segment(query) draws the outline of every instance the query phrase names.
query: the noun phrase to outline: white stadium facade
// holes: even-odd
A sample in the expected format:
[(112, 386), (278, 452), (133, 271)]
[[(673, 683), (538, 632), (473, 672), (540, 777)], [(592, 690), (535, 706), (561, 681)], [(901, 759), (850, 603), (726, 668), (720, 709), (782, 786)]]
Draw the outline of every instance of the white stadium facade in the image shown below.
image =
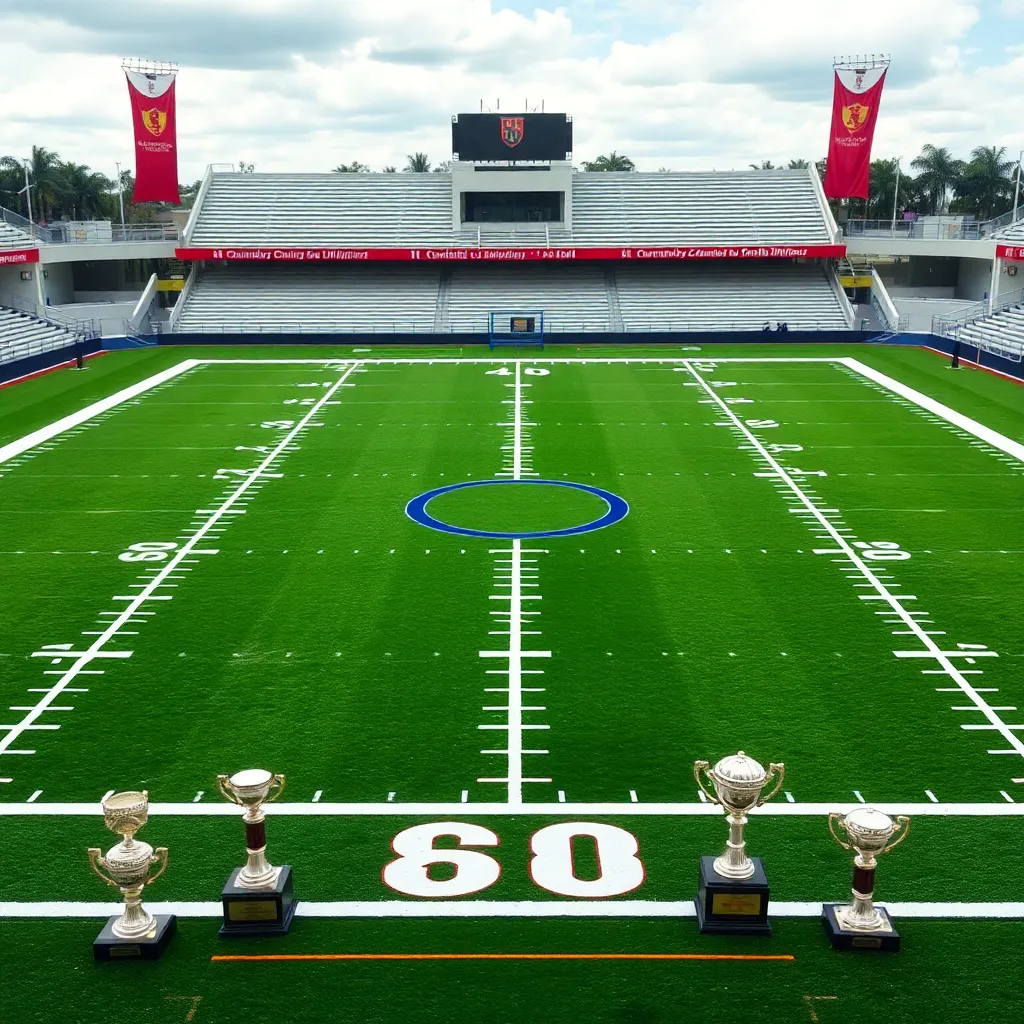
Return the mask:
[(922, 218), (913, 222), (835, 221), (815, 169), (722, 171), (701, 173), (587, 172), (567, 161), (455, 161), (441, 173), (240, 173), (231, 164), (208, 167), (192, 211), (167, 215), (163, 224), (134, 227), (96, 221), (39, 226), (0, 209), (0, 364), (8, 373), (66, 356), (70, 345), (90, 350), (160, 343), (262, 341), (486, 342), (495, 313), (542, 313), (545, 341), (757, 340), (784, 323), (789, 340), (894, 340), (938, 345), (956, 338), (1018, 365), (1023, 348), (1024, 220), (981, 223), (958, 217)]

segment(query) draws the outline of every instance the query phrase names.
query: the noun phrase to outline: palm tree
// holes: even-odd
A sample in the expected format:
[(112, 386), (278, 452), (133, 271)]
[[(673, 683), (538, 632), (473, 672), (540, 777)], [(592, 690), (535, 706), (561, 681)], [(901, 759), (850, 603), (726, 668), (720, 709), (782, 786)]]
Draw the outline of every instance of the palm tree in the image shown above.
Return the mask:
[(59, 194), (59, 209), (66, 219), (75, 220), (95, 219), (100, 214), (104, 203), (104, 196), (113, 184), (106, 176), (92, 171), (85, 165), (72, 162), (61, 162), (57, 169), (57, 175)]
[(383, 168), (383, 173), (396, 173), (396, 167), (393, 165), (388, 165)]
[(635, 171), (635, 163), (627, 156), (613, 151), (606, 155), (600, 155), (593, 161), (585, 161), (582, 166), (585, 171), (590, 172), (630, 172)]
[(417, 152), (407, 156), (406, 172), (424, 173), (431, 171), (431, 163), (426, 153)]
[(809, 168), (809, 163), (806, 159), (790, 159), (788, 165), (788, 169), (792, 170), (797, 169), (805, 169)]
[(962, 178), (957, 187), (957, 206), (967, 212), (974, 212), (982, 220), (991, 218), (998, 210), (1012, 202), (1014, 161), (1006, 159), (1006, 147), (980, 146), (971, 151), (971, 160), (964, 166)]
[(772, 170), (777, 169), (773, 163), (769, 160), (764, 160), (759, 164), (755, 164), (753, 163), (749, 165), (750, 168), (756, 170)]
[(450, 172), (452, 167), (452, 163), (451, 159), (446, 161), (443, 161), (433, 168), (433, 172), (438, 173), (443, 173)]
[[(34, 217), (44, 223), (49, 213), (58, 199), (60, 193), (58, 168), (60, 163), (58, 153), (33, 145), (28, 170), (32, 195), (32, 202), (31, 206)], [(24, 162), (12, 156), (5, 156), (0, 161), (0, 165), (13, 180), (16, 171), (21, 183), (20, 187), (24, 187)], [(28, 211), (26, 196), (26, 216)]]
[(922, 149), (922, 153), (911, 162), (911, 166), (921, 172), (918, 180), (928, 197), (929, 208), (932, 214), (941, 213), (946, 204), (947, 194), (956, 187), (960, 180), (964, 166), (963, 162), (953, 157), (947, 148), (926, 144)]
[(369, 166), (361, 163), (357, 159), (348, 164), (340, 164), (333, 168), (333, 172), (340, 173), (359, 173), (368, 172), (371, 170)]
[[(871, 162), (869, 173), (869, 187), (868, 216), (883, 220), (891, 218), (895, 200), (898, 203), (896, 194), (897, 182), (897, 159), (879, 159)], [(912, 184), (912, 180), (901, 174), (899, 178), (899, 190), (902, 195), (908, 193)]]

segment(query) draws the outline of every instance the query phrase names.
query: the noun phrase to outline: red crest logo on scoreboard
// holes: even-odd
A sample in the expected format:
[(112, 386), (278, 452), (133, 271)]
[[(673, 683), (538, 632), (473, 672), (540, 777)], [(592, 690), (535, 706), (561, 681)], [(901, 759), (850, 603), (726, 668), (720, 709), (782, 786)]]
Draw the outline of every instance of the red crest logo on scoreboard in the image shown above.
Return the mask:
[(513, 148), (521, 142), (524, 136), (524, 117), (502, 117), (500, 120), (500, 129), (502, 141), (508, 147)]

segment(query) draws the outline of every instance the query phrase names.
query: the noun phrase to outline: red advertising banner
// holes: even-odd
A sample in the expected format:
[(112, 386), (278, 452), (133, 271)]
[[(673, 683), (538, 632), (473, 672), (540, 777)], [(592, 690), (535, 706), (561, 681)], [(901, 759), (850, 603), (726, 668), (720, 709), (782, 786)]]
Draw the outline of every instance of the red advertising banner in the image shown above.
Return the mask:
[(869, 70), (836, 69), (832, 120), (824, 185), (825, 195), (830, 198), (869, 197), (869, 174), (871, 149), (886, 72), (886, 67)]
[(136, 159), (134, 202), (167, 202), (180, 205), (177, 169), (175, 92), (175, 73), (145, 73), (125, 69), (132, 109)]
[(269, 247), (249, 248), (179, 248), (174, 251), (177, 259), (185, 260), (277, 262), (417, 261), (436, 262), (499, 262), (609, 260), (681, 260), (835, 258), (846, 254), (846, 245), (807, 246), (775, 245), (707, 247), (558, 248), (445, 248), (423, 249), (387, 248), (378, 249)]
[(1012, 261), (1024, 261), (1024, 246), (1013, 246), (997, 244), (996, 249), (996, 257)]
[(39, 249), (10, 250), (0, 250), (0, 266), (19, 264), (35, 264), (40, 262), (40, 256)]

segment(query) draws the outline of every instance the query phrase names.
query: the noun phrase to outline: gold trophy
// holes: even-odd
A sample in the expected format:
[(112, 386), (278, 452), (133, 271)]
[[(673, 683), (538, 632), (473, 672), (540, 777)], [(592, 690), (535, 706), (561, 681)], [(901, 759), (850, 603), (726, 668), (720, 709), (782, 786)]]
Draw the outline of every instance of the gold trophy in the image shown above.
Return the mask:
[[(129, 791), (111, 795), (102, 802), (105, 826), (123, 839), (104, 856), (99, 848), (90, 848), (87, 852), (92, 871), (107, 884), (118, 888), (124, 899), (123, 914), (111, 918), (94, 943), (94, 956), (97, 960), (126, 959), (158, 959), (176, 931), (176, 918), (172, 915), (151, 915), (142, 905), (141, 897), (143, 888), (161, 876), (167, 867), (168, 851), (165, 846), (155, 850), (148, 844), (134, 838), (136, 832), (146, 824), (148, 817), (148, 791)], [(155, 873), (150, 873), (152, 866), (157, 866)]]
[[(701, 857), (698, 894), (696, 900), (698, 922), (702, 933), (772, 935), (767, 915), (770, 892), (762, 861), (746, 856), (744, 834), (747, 812), (763, 804), (779, 791), (786, 771), (784, 764), (771, 763), (767, 771), (754, 759), (740, 751), (717, 762), (713, 768), (704, 760), (694, 762), (694, 776), (702, 793), (727, 811), (730, 831), (725, 852), (717, 858)], [(768, 793), (762, 793), (773, 780), (776, 784)], [(705, 785), (704, 777), (711, 781), (712, 790)]]
[[(905, 839), (909, 831), (910, 818), (901, 816), (894, 820), (886, 814), (868, 806), (854, 808), (844, 816), (836, 812), (830, 813), (828, 819), (829, 829), (834, 839), (845, 849), (855, 851), (851, 904), (824, 904), (823, 909), (823, 924), (834, 948), (897, 951), (900, 947), (900, 935), (895, 931), (887, 910), (874, 906), (873, 895), (877, 856), (889, 851)], [(846, 834), (846, 841), (837, 832), (837, 828)]]
[(219, 933), (223, 936), (244, 935), (284, 935), (289, 929), (296, 905), (292, 892), (291, 866), (274, 868), (266, 858), (266, 835), (263, 805), (277, 799), (285, 786), (285, 776), (260, 769), (249, 769), (230, 775), (218, 775), (217, 782), (220, 792), (229, 800), (244, 808), (243, 819), (245, 826), (247, 857), (246, 864), (232, 872), (222, 892), (224, 923)]

